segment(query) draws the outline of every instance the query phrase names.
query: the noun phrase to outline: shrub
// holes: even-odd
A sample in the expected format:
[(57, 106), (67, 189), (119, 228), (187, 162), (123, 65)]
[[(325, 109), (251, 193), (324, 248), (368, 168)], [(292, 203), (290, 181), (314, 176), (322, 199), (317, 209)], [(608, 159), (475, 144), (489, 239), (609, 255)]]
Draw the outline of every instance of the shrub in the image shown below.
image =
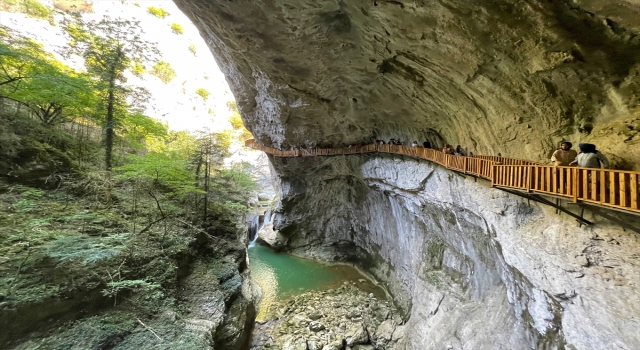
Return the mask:
[(181, 25), (176, 23), (172, 23), (171, 26), (172, 31), (175, 35), (176, 34), (180, 35), (184, 33), (183, 29)]
[(168, 13), (168, 12), (161, 8), (157, 8), (152, 6), (149, 6), (148, 9), (148, 13), (149, 13), (159, 18), (163, 19), (171, 14)]
[(188, 48), (191, 53), (195, 56), (196, 56), (196, 50), (197, 52), (195, 44), (191, 43)]

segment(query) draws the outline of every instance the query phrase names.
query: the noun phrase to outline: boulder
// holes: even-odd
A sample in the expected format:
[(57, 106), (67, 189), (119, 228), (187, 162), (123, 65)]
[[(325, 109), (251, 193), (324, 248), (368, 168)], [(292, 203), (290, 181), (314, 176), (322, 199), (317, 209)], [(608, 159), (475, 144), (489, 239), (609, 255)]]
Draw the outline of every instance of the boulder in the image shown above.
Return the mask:
[(369, 337), (367, 331), (361, 326), (353, 328), (348, 331), (345, 336), (347, 345), (349, 346), (353, 346), (357, 344), (365, 344), (369, 343)]
[(258, 233), (258, 238), (257, 243), (268, 246), (274, 250), (278, 251), (285, 247), (288, 239), (279, 232), (273, 229), (273, 223), (267, 223), (262, 227)]
[(381, 323), (378, 327), (376, 331), (377, 340), (375, 345), (379, 348), (383, 347), (388, 344), (391, 340), (396, 327), (395, 321), (391, 320), (386, 320)]

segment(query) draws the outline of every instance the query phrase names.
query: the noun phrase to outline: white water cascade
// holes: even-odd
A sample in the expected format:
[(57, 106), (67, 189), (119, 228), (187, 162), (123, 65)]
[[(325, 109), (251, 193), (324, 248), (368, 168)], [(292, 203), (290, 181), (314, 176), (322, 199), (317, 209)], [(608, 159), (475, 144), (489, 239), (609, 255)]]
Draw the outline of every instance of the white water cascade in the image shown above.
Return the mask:
[(250, 224), (249, 229), (249, 237), (251, 238), (251, 242), (249, 243), (249, 247), (254, 246), (258, 238), (258, 234), (261, 228), (265, 225), (269, 223), (271, 219), (271, 210), (267, 210), (264, 215), (264, 219), (262, 223), (260, 223), (260, 215), (258, 215), (254, 218)]

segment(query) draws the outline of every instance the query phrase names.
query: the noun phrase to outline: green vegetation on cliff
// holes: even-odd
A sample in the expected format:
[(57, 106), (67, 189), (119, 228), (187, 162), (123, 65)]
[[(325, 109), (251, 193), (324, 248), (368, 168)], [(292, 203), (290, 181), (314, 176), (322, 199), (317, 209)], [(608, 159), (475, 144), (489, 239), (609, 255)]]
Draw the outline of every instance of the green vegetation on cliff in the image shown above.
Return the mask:
[(169, 131), (166, 125), (143, 114), (139, 103), (146, 95), (125, 84), (124, 71), (148, 61), (143, 50), (125, 48), (114, 36), (135, 34), (135, 24), (111, 22), (84, 23), (67, 21), (66, 26), (73, 45), (68, 54), (77, 53), (84, 58), (86, 72), (77, 72), (58, 61), (32, 40), (0, 27), (0, 205), (4, 208), (0, 213), (0, 326), (0, 346), (33, 349), (81, 347), (86, 348), (122, 347), (149, 348), (162, 344), (168, 348), (201, 348), (215, 343), (214, 329), (206, 335), (184, 332), (191, 319), (198, 318), (196, 303), (185, 298), (196, 262), (221, 275), (207, 284), (211, 294), (219, 293), (220, 323), (226, 306), (239, 299), (244, 247), (237, 240), (239, 225), (255, 185), (244, 164), (226, 165), (232, 134), (204, 131), (196, 133)]

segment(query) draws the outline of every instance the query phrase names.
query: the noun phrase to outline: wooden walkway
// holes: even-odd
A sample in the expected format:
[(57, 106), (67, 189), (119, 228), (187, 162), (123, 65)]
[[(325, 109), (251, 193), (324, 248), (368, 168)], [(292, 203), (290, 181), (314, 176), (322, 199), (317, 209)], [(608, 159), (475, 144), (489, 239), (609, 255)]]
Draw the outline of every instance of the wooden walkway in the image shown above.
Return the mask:
[(572, 167), (560, 167), (539, 164), (531, 161), (495, 156), (475, 156), (471, 157), (450, 155), (437, 150), (418, 147), (385, 144), (381, 145), (374, 144), (344, 148), (324, 148), (289, 150), (284, 151), (260, 145), (253, 140), (246, 140), (245, 146), (279, 157), (313, 157), (372, 153), (376, 152), (398, 154), (431, 161), (457, 172), (483, 178), (492, 182), (493, 187), (516, 190), (525, 193), (534, 193), (553, 196), (569, 200), (575, 203), (582, 202), (629, 213), (640, 214), (640, 182), (640, 172)]

